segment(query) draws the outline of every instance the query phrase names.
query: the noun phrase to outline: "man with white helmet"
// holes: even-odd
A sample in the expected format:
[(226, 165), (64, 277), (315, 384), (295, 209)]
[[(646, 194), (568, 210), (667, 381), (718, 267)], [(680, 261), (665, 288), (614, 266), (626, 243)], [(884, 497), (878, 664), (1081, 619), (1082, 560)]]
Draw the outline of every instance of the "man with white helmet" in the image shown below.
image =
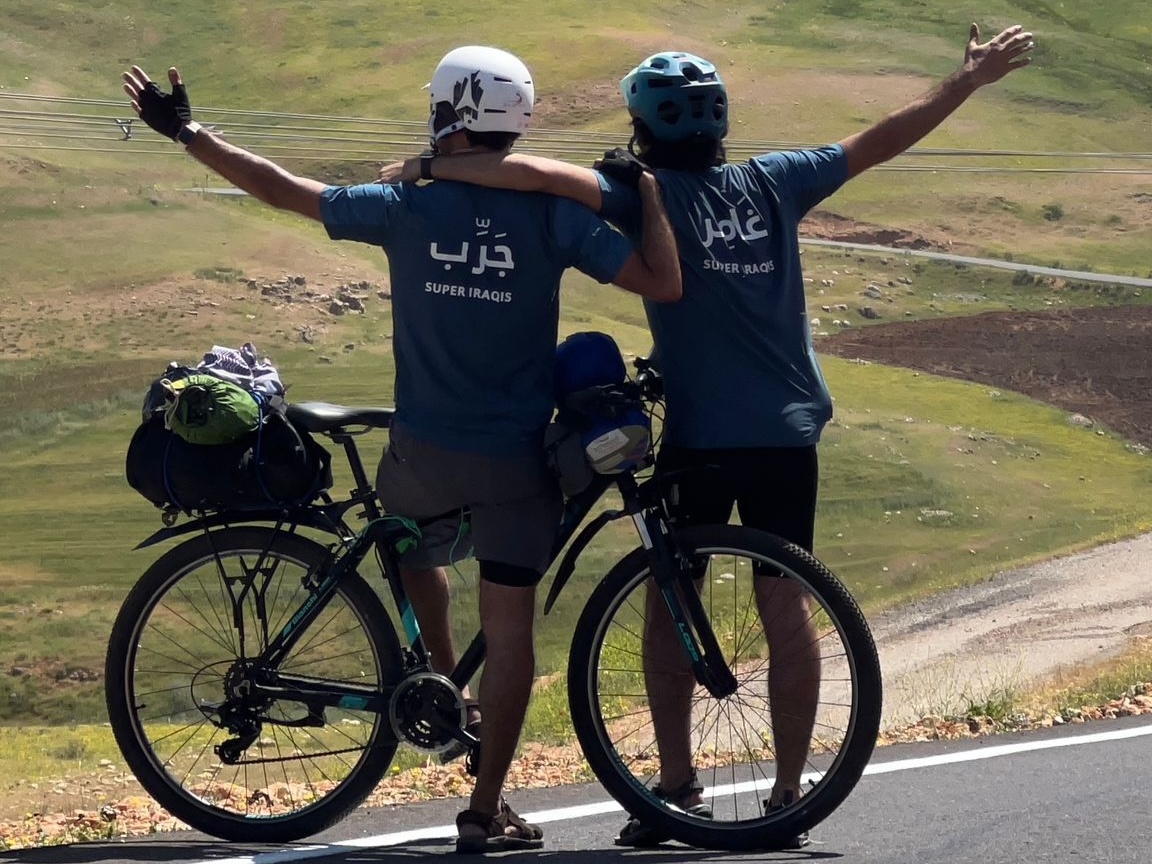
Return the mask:
[[(772, 532), (812, 550), (818, 481), (817, 444), (833, 408), (809, 334), (797, 226), (810, 209), (862, 172), (902, 153), (942, 123), (979, 89), (1028, 64), (1034, 38), (1020, 26), (1009, 27), (984, 44), (972, 23), (961, 66), (930, 91), (872, 126), (827, 147), (767, 153), (737, 165), (727, 161), (723, 142), (729, 130), (728, 92), (713, 63), (686, 52), (666, 51), (645, 59), (620, 82), (634, 130), (628, 151), (610, 154), (592, 170), (532, 155), (466, 156), (436, 161), (434, 177), (500, 187), (563, 194), (588, 205), (631, 234), (639, 214), (633, 183), (656, 171), (678, 241), (684, 280), (684, 300), (669, 307), (645, 304), (666, 387), (667, 411), (657, 469), (679, 474), (678, 518), (695, 525), (727, 521), (735, 504), (743, 524)], [(820, 686), (820, 656), (804, 592), (793, 582), (757, 572), (756, 599), (773, 659), (767, 676), (777, 763), (773, 789), (763, 805), (768, 812), (798, 804)], [(666, 650), (677, 638), (659, 602), (650, 602), (645, 624), (644, 658), (649, 692), (661, 759), (660, 794), (670, 803), (700, 818), (712, 818), (692, 761), (691, 699), (694, 680), (685, 667), (672, 671)], [(648, 847), (668, 838), (652, 827), (631, 818), (616, 843)], [(385, 167), (381, 179), (402, 178), (416, 171), (415, 161)], [(807, 844), (807, 834), (795, 838), (790, 846)]]
[[(636, 247), (583, 206), (566, 199), (451, 183), (333, 186), (291, 174), (270, 161), (232, 145), (192, 120), (187, 94), (175, 67), (167, 71), (173, 92), (165, 93), (136, 65), (123, 78), (135, 110), (150, 127), (185, 145), (191, 156), (263, 202), (322, 221), (331, 237), (382, 246), (390, 264), (394, 324), (396, 417), (378, 473), (379, 495), (389, 512), (421, 519), (471, 509), (470, 527), (455, 520), (447, 531), (427, 531), (430, 540), (406, 557), (404, 580), (438, 671), (450, 671), (455, 662), (447, 619), (447, 578), (443, 570), (453, 549), (472, 546), (480, 564), (480, 620), (488, 646), (479, 699), (485, 722), (483, 754), (469, 808), (458, 815), (458, 852), (481, 852), (540, 847), (542, 832), (515, 816), (500, 794), (528, 704), (534, 668), (533, 631), (536, 586), (548, 562), (561, 508), (559, 492), (544, 464), (542, 436), (553, 410), (552, 368), (557, 337), (559, 281), (568, 266), (657, 302), (677, 300), (682, 292), (675, 245), (654, 179), (641, 184), (645, 225)], [(431, 154), (506, 151), (530, 123), (534, 94), (530, 72), (517, 57), (495, 48), (472, 46), (453, 50), (439, 63), (430, 85)]]

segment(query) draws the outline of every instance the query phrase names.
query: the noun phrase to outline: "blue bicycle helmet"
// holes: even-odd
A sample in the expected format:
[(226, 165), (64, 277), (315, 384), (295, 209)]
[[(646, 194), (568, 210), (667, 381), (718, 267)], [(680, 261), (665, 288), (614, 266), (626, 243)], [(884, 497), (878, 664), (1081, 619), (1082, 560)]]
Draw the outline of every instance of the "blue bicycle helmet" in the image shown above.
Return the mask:
[(696, 136), (722, 140), (728, 132), (728, 109), (726, 89), (713, 64), (697, 56), (683, 52), (662, 52), (646, 59), (621, 80), (621, 87), (630, 115), (644, 123), (657, 141), (676, 142)]

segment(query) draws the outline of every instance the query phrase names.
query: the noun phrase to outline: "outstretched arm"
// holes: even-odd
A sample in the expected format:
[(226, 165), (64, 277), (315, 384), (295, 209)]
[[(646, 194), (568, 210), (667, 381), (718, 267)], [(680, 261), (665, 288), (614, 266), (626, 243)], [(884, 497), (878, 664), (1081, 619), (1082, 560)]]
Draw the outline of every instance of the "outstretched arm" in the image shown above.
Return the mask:
[(174, 67), (167, 70), (172, 93), (163, 92), (138, 65), (123, 74), (124, 89), (131, 99), (134, 110), (151, 128), (186, 145), (188, 153), (219, 175), (263, 202), (275, 207), (296, 212), (313, 219), (321, 220), (320, 200), (325, 184), (292, 174), (269, 160), (226, 142), (191, 119), (191, 110), (184, 85), (178, 72)]
[[(452, 180), (484, 186), (534, 192), (543, 192), (575, 200), (598, 213), (601, 207), (601, 190), (595, 173), (590, 169), (543, 157), (505, 152), (479, 152), (434, 157), (429, 164), (431, 176), (422, 179)], [(378, 179), (385, 183), (421, 180), (420, 156), (380, 168)]]
[(979, 27), (973, 22), (962, 66), (930, 91), (906, 106), (894, 112), (869, 129), (851, 136), (840, 142), (845, 152), (849, 179), (904, 152), (942, 123), (980, 87), (996, 82), (1014, 70), (1022, 68), (1030, 63), (1029, 53), (1034, 47), (1033, 35), (1018, 25), (1006, 29), (988, 42), (979, 44)]

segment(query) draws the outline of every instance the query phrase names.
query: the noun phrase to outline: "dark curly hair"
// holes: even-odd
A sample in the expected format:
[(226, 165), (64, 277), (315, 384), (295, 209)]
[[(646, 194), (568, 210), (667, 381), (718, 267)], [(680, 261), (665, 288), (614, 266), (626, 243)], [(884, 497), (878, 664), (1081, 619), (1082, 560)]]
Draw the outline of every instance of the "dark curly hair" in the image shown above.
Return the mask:
[(632, 120), (633, 132), (629, 145), (629, 150), (651, 168), (698, 172), (724, 164), (727, 160), (725, 147), (721, 140), (705, 136), (696, 136), (677, 142), (666, 142), (656, 140), (644, 122), (638, 118)]

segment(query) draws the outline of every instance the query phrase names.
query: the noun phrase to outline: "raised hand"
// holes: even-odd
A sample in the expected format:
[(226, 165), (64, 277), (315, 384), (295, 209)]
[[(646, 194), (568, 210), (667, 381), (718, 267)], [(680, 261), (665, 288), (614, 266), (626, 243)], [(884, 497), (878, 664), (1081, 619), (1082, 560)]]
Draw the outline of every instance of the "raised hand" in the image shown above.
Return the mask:
[(151, 80), (141, 67), (133, 65), (130, 71), (123, 73), (124, 89), (130, 98), (133, 109), (147, 125), (157, 132), (175, 140), (182, 129), (192, 120), (191, 109), (186, 89), (177, 69), (173, 67), (168, 70), (168, 78), (172, 89), (172, 93), (167, 93)]
[(1004, 30), (988, 42), (981, 44), (979, 28), (974, 22), (970, 29), (970, 36), (965, 55), (963, 69), (971, 75), (976, 86), (982, 86), (999, 80), (1011, 72), (1030, 64), (1031, 60), (1029, 54), (1035, 46), (1032, 32), (1025, 31), (1021, 25), (1015, 25)]

